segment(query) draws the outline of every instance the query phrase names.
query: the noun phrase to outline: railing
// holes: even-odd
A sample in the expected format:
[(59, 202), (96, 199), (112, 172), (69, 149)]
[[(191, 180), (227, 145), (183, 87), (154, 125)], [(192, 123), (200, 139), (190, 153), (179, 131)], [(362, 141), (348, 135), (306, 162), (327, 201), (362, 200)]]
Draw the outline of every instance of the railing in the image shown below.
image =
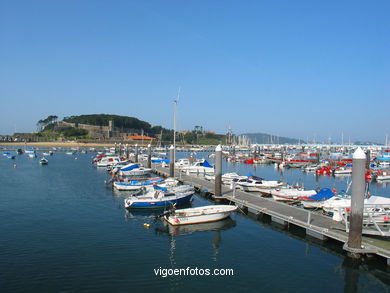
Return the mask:
[[(365, 204), (363, 210), (363, 228), (362, 233), (364, 234), (386, 236), (390, 236), (390, 210), (389, 205), (371, 204), (372, 205)], [(341, 217), (342, 221), (345, 225), (346, 232), (349, 232), (350, 212), (351, 214), (350, 208), (338, 208), (334, 213)]]

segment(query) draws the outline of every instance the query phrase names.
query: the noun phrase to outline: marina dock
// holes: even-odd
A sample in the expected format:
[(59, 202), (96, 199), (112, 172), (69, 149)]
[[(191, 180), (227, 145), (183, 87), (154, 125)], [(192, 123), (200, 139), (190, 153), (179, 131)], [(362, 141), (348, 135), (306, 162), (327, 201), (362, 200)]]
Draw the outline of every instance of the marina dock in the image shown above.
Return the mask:
[[(335, 221), (331, 218), (325, 215), (298, 207), (279, 202), (269, 198), (261, 197), (260, 193), (249, 193), (239, 190), (233, 190), (226, 186), (222, 186), (222, 195), (218, 197), (214, 196), (215, 183), (198, 176), (191, 176), (175, 170), (177, 179), (182, 183), (192, 185), (201, 195), (205, 196), (214, 201), (224, 201), (233, 203), (237, 206), (245, 213), (252, 213), (259, 217), (264, 216), (268, 216), (274, 222), (287, 227), (294, 226), (299, 227), (305, 230), (307, 235), (325, 241), (328, 239), (332, 239), (344, 244), (343, 248), (353, 253), (345, 245), (348, 239), (348, 234), (345, 230), (345, 224)], [(368, 255), (372, 254), (377, 255), (386, 259), (389, 266), (390, 264), (390, 241), (382, 237), (371, 237), (363, 236), (362, 245), (363, 248), (356, 252)], [(164, 177), (169, 177), (169, 169), (160, 166), (162, 165), (152, 164), (153, 172)]]

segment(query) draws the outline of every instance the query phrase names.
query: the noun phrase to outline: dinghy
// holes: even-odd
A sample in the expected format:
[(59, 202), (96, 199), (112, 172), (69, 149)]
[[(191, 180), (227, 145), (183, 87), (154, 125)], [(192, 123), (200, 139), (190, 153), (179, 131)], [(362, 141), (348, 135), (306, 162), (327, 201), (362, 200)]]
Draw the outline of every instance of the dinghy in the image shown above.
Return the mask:
[(237, 210), (237, 206), (227, 205), (210, 205), (201, 207), (182, 209), (174, 210), (164, 215), (164, 219), (170, 224), (174, 226), (183, 225), (204, 223), (217, 221), (222, 220), (228, 217), (233, 212)]

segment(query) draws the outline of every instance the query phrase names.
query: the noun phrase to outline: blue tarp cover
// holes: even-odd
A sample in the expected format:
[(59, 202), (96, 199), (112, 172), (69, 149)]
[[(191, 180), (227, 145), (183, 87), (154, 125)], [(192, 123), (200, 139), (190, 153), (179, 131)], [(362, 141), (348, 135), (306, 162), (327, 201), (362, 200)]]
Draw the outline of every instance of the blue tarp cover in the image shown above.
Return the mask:
[(212, 167), (207, 161), (206, 159), (203, 163), (203, 167), (207, 167), (212, 168)]
[(134, 169), (138, 168), (140, 167), (136, 164), (133, 164), (125, 166), (120, 169), (122, 171), (130, 171)]
[(320, 201), (326, 200), (334, 196), (334, 194), (331, 189), (327, 188), (323, 188), (316, 194), (307, 198), (307, 200)]
[(164, 192), (168, 191), (167, 190), (167, 188), (156, 185), (153, 186), (155, 190), (160, 190)]

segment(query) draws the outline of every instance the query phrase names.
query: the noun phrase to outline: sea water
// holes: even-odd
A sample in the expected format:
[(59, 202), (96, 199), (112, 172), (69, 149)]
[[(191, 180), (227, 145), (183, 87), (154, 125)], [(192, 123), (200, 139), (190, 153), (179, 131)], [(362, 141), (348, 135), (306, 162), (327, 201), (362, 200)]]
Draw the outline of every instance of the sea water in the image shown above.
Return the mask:
[[(350, 262), (340, 244), (330, 241), (324, 243), (308, 238), (302, 230), (286, 230), (275, 223), (236, 213), (226, 221), (172, 228), (154, 217), (161, 211), (126, 211), (123, 201), (127, 192), (115, 192), (103, 182), (108, 179), (107, 172), (91, 164), (92, 154), (67, 155), (63, 152), (57, 152), (49, 158), (48, 166), (39, 165), (39, 156), (35, 159), (20, 154), (15, 160), (0, 157), (0, 292), (221, 292), (387, 292), (390, 288), (390, 272), (383, 260), (374, 258), (359, 265)], [(271, 166), (249, 166), (224, 162), (224, 172), (236, 171), (244, 175), (248, 172), (270, 180), (281, 179), (293, 184), (298, 180), (302, 181), (306, 188), (323, 187), (346, 189), (348, 178), (318, 177), (293, 169), (281, 171)], [(374, 185), (370, 188), (373, 194), (388, 196), (388, 186)], [(196, 194), (192, 206), (213, 204)], [(227, 275), (214, 275), (214, 269)]]

